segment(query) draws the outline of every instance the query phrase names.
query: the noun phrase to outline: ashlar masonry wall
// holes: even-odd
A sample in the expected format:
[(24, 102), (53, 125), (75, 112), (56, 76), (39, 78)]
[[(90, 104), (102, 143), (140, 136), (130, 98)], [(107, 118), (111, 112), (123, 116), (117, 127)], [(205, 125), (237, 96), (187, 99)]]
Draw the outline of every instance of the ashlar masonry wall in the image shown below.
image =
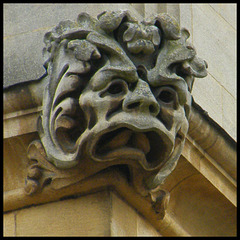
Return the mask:
[(236, 67), (236, 4), (179, 4), (180, 12), (180, 25), (187, 28), (191, 33), (191, 41), (197, 50), (197, 54), (207, 61), (208, 65), (208, 77), (201, 79), (196, 79), (193, 89), (192, 94), (195, 100), (204, 110), (208, 112), (209, 116), (223, 128), (232, 138), (236, 140), (236, 93), (237, 95)]

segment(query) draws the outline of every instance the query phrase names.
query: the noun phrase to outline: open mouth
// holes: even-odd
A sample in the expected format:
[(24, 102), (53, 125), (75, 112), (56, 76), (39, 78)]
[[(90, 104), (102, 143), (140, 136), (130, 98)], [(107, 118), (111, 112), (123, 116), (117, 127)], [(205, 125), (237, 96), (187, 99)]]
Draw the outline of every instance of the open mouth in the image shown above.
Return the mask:
[(142, 132), (134, 131), (125, 127), (124, 127), (108, 132), (102, 135), (97, 142), (95, 146), (96, 146), (94, 156), (99, 159), (106, 160), (113, 160), (117, 159), (126, 160), (126, 164), (128, 159), (135, 160), (139, 160), (146, 169), (154, 168), (164, 163), (169, 156), (172, 150), (172, 147), (170, 147), (157, 132), (153, 131)]

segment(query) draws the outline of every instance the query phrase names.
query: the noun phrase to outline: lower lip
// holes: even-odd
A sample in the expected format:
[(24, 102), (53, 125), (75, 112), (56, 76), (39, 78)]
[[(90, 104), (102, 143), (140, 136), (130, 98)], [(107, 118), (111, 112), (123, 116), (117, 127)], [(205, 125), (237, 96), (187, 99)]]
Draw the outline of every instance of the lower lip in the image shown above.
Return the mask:
[[(114, 161), (118, 160), (122, 163), (128, 163), (129, 160), (140, 161), (146, 168), (152, 168), (161, 165), (162, 162), (165, 162), (165, 158), (170, 155), (170, 151), (166, 152), (167, 150), (166, 145), (160, 136), (156, 132), (152, 131), (143, 133), (139, 132), (133, 131), (127, 128), (122, 128), (109, 132), (103, 135), (99, 139), (95, 145), (96, 149), (94, 153), (94, 158), (96, 158), (100, 161)], [(104, 140), (103, 144), (99, 143)]]

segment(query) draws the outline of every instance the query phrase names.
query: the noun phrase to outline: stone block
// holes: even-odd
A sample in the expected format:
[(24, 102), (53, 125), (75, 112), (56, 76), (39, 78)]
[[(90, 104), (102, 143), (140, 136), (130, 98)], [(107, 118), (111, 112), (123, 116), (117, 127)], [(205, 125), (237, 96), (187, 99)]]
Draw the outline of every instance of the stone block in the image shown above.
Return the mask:
[[(198, 50), (198, 55), (208, 62), (208, 70), (209, 74), (207, 78), (195, 81), (193, 93), (194, 98), (201, 107), (208, 112), (211, 118), (212, 118), (221, 126), (236, 140), (236, 88), (236, 32), (232, 25), (234, 17), (234, 5), (225, 4), (221, 6), (217, 4), (212, 5), (206, 4), (192, 4), (193, 16), (193, 44)], [(230, 15), (229, 11), (233, 13), (233, 17), (228, 21)], [(226, 6), (226, 11), (225, 15), (222, 13)]]
[(111, 232), (111, 236), (137, 236), (137, 217), (136, 213), (134, 209), (128, 205), (117, 196), (114, 194), (112, 194), (112, 211)]
[(165, 4), (149, 3), (145, 3), (144, 5), (145, 13), (145, 17), (147, 18), (160, 13), (159, 12), (158, 6), (165, 5)]
[(112, 212), (111, 227), (111, 236), (160, 236), (160, 233), (143, 217), (134, 209), (125, 202), (119, 196), (114, 193), (111, 193), (112, 207), (111, 214)]
[(42, 49), (44, 46), (43, 40), (44, 34), (58, 24), (60, 21), (69, 20), (75, 21), (81, 12), (86, 12), (95, 17), (102, 12), (106, 10), (113, 10), (128, 9), (136, 15), (136, 17), (140, 17), (139, 12), (134, 7), (129, 4), (4, 4), (4, 87), (6, 87), (17, 83), (36, 79), (42, 76), (46, 72), (42, 65), (43, 65)]
[(4, 169), (3, 173), (4, 177), (4, 183), (3, 185), (4, 191), (8, 191), (23, 187), (24, 185), (24, 179), (26, 175), (27, 158), (27, 154), (26, 149), (28, 145), (23, 142), (21, 138), (17, 137), (14, 138), (4, 139)]
[[(236, 31), (218, 14), (209, 5), (205, 4), (192, 4), (193, 16), (193, 44), (197, 50), (198, 56), (204, 59), (208, 62), (208, 70), (211, 75), (235, 97), (236, 97)], [(202, 105), (203, 109), (206, 106)]]
[(70, 20), (75, 21), (79, 13), (84, 12), (88, 12), (91, 16), (96, 17), (100, 13), (106, 10), (114, 10), (127, 9), (136, 10), (128, 4), (85, 4), (87, 3), (82, 4), (78, 3), (79, 4), (4, 4), (4, 36), (13, 35), (35, 31), (44, 28), (44, 29), (51, 28), (58, 24), (61, 21), (69, 19)]
[(45, 72), (43, 65), (42, 48), (44, 47), (43, 38), (44, 34), (46, 30), (35, 32), (31, 32), (24, 34), (17, 35), (12, 37), (6, 37), (4, 40), (4, 87), (5, 87), (21, 82), (23, 82), (40, 78)]
[(237, 104), (236, 99), (223, 88), (222, 91), (223, 105), (222, 109), (223, 113), (223, 128), (231, 135), (233, 139), (237, 140), (237, 127), (236, 129), (237, 123)]
[(140, 3), (135, 4), (137, 3), (130, 3), (131, 6), (142, 16), (144, 16), (144, 10), (145, 12), (144, 4)]
[(109, 194), (106, 192), (100, 192), (75, 199), (71, 199), (63, 201), (55, 202), (42, 205), (21, 210), (17, 213), (16, 220), (17, 228), (16, 235), (19, 236), (105, 236), (109, 235), (109, 224), (110, 216), (109, 218), (110, 209)]
[(218, 124), (222, 126), (222, 98), (221, 87), (219, 83), (209, 74), (208, 75), (208, 76), (202, 79), (195, 79), (194, 86), (193, 85), (192, 95), (195, 101), (198, 104), (206, 111), (211, 118), (215, 120)]
[(237, 16), (237, 4), (225, 4), (227, 3), (222, 4), (218, 3), (219, 4), (213, 3), (215, 4), (208, 4), (223, 18), (236, 30)]
[(146, 236), (144, 237), (151, 236), (161, 236), (159, 232), (146, 220), (141, 216), (139, 214), (137, 217), (137, 236), (143, 237)]
[[(150, 223), (137, 213), (137, 211), (129, 205), (113, 192), (105, 191), (95, 193), (77, 198), (69, 199), (28, 208), (20, 210), (16, 212), (16, 236), (161, 236), (158, 232)], [(9, 217), (5, 219), (9, 222), (7, 226), (12, 226)], [(11, 233), (9, 229), (7, 232)]]
[[(171, 192), (171, 197), (168, 208), (169, 212), (173, 212), (180, 225), (192, 236), (223, 236), (236, 236), (236, 208), (227, 200), (225, 196), (219, 195), (219, 191), (213, 185), (209, 184), (208, 180), (200, 174), (196, 174), (186, 178), (177, 185)], [(223, 224), (218, 224), (222, 222)]]
[(185, 28), (190, 32), (190, 36), (188, 40), (192, 43), (192, 35), (193, 31), (192, 26), (192, 9), (191, 4), (180, 4), (179, 6), (180, 22), (180, 26), (181, 28)]
[(7, 213), (3, 215), (3, 236), (6, 237), (11, 237), (15, 236), (15, 213), (13, 212), (11, 213)]
[(174, 17), (179, 24), (180, 20), (179, 7), (179, 4), (175, 4), (171, 3), (172, 4), (167, 4), (167, 12), (169, 15)]

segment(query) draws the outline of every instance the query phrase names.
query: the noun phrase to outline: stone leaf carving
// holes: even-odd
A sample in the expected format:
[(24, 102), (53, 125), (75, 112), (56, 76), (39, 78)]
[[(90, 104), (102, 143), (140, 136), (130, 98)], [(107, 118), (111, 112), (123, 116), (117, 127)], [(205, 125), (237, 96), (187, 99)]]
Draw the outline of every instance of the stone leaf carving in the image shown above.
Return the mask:
[[(207, 73), (207, 66), (206, 62), (197, 57), (195, 48), (188, 42), (189, 32), (185, 29), (181, 29), (175, 20), (166, 14), (161, 14), (150, 19), (139, 22), (127, 11), (116, 11), (112, 12), (104, 12), (95, 19), (83, 12), (79, 15), (76, 22), (65, 20), (45, 35), (44, 40), (46, 46), (43, 51), (45, 60), (44, 65), (47, 71), (48, 82), (43, 95), (43, 110), (38, 122), (40, 141), (34, 142), (29, 146), (29, 158), (34, 161), (30, 166), (28, 176), (26, 180), (26, 191), (31, 194), (51, 183), (52, 188), (60, 188), (81, 180), (110, 167), (115, 167), (126, 173), (129, 182), (140, 195), (146, 196), (158, 187), (173, 170), (184, 146), (184, 142), (188, 129), (188, 122), (191, 105), (191, 95), (192, 85), (195, 77), (205, 77)], [(163, 197), (154, 197), (162, 202)], [(159, 208), (160, 204), (155, 204), (155, 209)], [(169, 196), (161, 192), (160, 196)]]

